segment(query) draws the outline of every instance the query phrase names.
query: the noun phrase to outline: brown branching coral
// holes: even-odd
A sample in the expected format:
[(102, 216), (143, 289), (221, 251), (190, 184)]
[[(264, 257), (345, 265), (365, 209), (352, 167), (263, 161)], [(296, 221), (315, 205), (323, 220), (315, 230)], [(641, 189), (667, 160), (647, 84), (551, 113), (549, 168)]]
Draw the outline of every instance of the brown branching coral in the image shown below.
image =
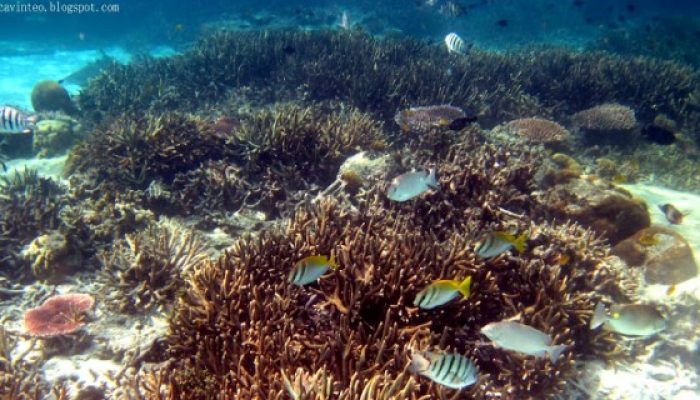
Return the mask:
[(100, 260), (102, 264), (102, 280), (105, 284), (105, 303), (120, 312), (133, 312), (150, 309), (157, 306), (166, 307), (173, 303), (176, 293), (183, 288), (183, 276), (195, 266), (207, 258), (202, 242), (191, 232), (186, 232), (171, 223), (164, 222), (136, 234), (126, 235), (125, 239), (113, 245), (111, 249), (100, 254)]
[[(436, 166), (440, 189), (416, 199), (409, 204), (399, 204), (386, 200), (385, 206), (398, 214), (413, 219), (413, 223), (427, 231), (433, 232), (441, 239), (445, 239), (444, 235), (459, 230), (483, 229), (496, 222), (504, 210), (518, 214), (529, 215), (531, 206), (529, 196), (536, 186), (535, 175), (538, 167), (542, 162), (542, 156), (531, 149), (521, 146), (498, 144), (484, 144), (474, 135), (469, 135), (459, 143), (444, 150), (447, 154)], [(385, 198), (384, 194), (374, 190), (372, 194)]]
[(143, 116), (130, 114), (122, 116), (95, 129), (89, 138), (73, 149), (67, 162), (65, 174), (68, 175), (79, 172), (92, 174), (98, 182), (105, 181), (118, 188), (128, 188), (145, 189), (152, 180), (171, 181), (176, 173), (186, 171), (199, 165), (203, 160), (220, 158), (223, 141), (214, 134), (210, 124), (200, 118), (178, 113), (167, 113), (160, 115), (148, 114)]
[(41, 381), (40, 375), (36, 369), (31, 367), (24, 359), (22, 355), (13, 358), (12, 351), (16, 341), (11, 337), (9, 332), (0, 326), (0, 398), (10, 400), (37, 400), (43, 398), (47, 390), (45, 383)]
[[(158, 111), (179, 109), (188, 111), (224, 99), (229, 91), (246, 85), (265, 84), (279, 90), (301, 88), (314, 100), (339, 99), (363, 110), (375, 113), (388, 122), (400, 108), (417, 104), (450, 104), (469, 107), (466, 113), (480, 116), (481, 121), (492, 124), (529, 115), (564, 117), (576, 111), (613, 101), (634, 105), (641, 120), (650, 121), (661, 111), (683, 124), (698, 119), (691, 106), (696, 100), (700, 80), (696, 71), (680, 64), (645, 58), (626, 58), (602, 52), (577, 52), (561, 49), (540, 48), (500, 54), (472, 50), (469, 57), (444, 57), (444, 48), (407, 39), (376, 39), (360, 31), (338, 32), (327, 31), (299, 32), (274, 31), (270, 32), (221, 32), (205, 37), (185, 55), (167, 59), (144, 59), (126, 66), (116, 64), (90, 83), (80, 96), (81, 108), (89, 115), (114, 117), (124, 112), (134, 114), (147, 110)], [(295, 48), (295, 57), (287, 57), (283, 48)]]
[(62, 207), (66, 204), (65, 189), (50, 178), (40, 177), (35, 170), (26, 169), (22, 172), (15, 172), (12, 176), (0, 178), (0, 248), (3, 254), (0, 258), (0, 263), (10, 267), (10, 273), (17, 273), (20, 260), (20, 248), (44, 232), (58, 227), (60, 223), (59, 213)]
[(302, 107), (292, 103), (261, 111), (244, 120), (233, 141), (234, 152), (242, 158), (247, 169), (262, 170), (266, 168), (279, 169), (287, 169), (291, 167), (302, 174), (306, 179), (316, 179), (321, 182), (331, 182), (339, 166), (346, 157), (361, 150), (367, 150), (375, 142), (383, 139), (382, 125), (369, 116), (354, 109), (341, 108), (337, 110), (325, 110), (319, 106)]
[[(405, 375), (411, 346), (451, 349), (473, 357), (482, 372), (482, 381), (469, 394), (475, 398), (544, 396), (557, 388), (569, 373), (574, 354), (586, 350), (588, 318), (593, 307), (589, 297), (599, 285), (615, 284), (615, 273), (606, 270), (602, 259), (606, 251), (591, 235), (577, 227), (538, 226), (530, 249), (520, 257), (503, 257), (490, 261), (478, 260), (468, 239), (461, 235), (451, 235), (442, 242), (414, 227), (407, 218), (391, 218), (375, 200), (353, 215), (334, 202), (325, 200), (308, 211), (300, 210), (284, 232), (271, 232), (238, 241), (217, 261), (207, 262), (194, 269), (174, 320), (169, 345), (174, 362), (168, 385), (171, 397), (194, 400), (216, 393), (222, 398), (282, 398), (290, 385), (297, 389), (302, 381), (324, 382), (322, 390), (315, 384), (306, 387), (310, 398), (364, 399), (370, 393), (400, 393), (401, 398), (440, 398), (454, 395), (450, 390), (429, 384), (424, 378)], [(520, 357), (488, 346), (475, 346), (481, 326), (521, 312), (523, 321), (556, 336), (554, 342), (572, 345), (570, 352), (554, 364), (547, 360)], [(468, 276), (473, 278), (473, 296), (429, 313), (412, 305), (415, 294), (432, 280)], [(287, 284), (289, 269), (305, 255), (335, 253), (340, 267), (306, 288)], [(559, 250), (571, 253), (568, 264), (562, 266), (555, 255)]]

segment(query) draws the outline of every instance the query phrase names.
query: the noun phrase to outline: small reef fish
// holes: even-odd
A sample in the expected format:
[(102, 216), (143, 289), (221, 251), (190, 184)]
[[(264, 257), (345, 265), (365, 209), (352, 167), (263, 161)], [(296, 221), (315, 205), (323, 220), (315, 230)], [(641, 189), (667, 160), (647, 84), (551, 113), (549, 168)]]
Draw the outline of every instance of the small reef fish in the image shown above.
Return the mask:
[(609, 316), (605, 310), (605, 306), (601, 303), (597, 303), (594, 314), (590, 322), (590, 328), (595, 329), (603, 324), (604, 329), (625, 335), (634, 336), (647, 336), (655, 334), (666, 329), (666, 322), (663, 316), (653, 306), (640, 304), (619, 304), (611, 306)]
[(455, 280), (437, 280), (427, 286), (417, 294), (413, 304), (423, 309), (432, 309), (443, 305), (451, 301), (456, 298), (461, 294), (464, 298), (468, 298), (470, 294), (471, 276), (467, 276), (463, 281)]
[(496, 346), (504, 349), (542, 358), (547, 354), (553, 363), (555, 363), (560, 354), (569, 346), (563, 345), (552, 345), (552, 340), (550, 336), (545, 333), (530, 326), (514, 321), (505, 320), (488, 324), (481, 329), (481, 333), (490, 339)]
[(330, 268), (336, 269), (337, 267), (333, 253), (330, 258), (320, 255), (306, 257), (297, 262), (288, 277), (288, 281), (293, 284), (300, 286), (306, 285), (315, 281), (325, 273)]
[(431, 168), (427, 170), (413, 171), (398, 176), (393, 179), (387, 191), (387, 197), (393, 201), (402, 202), (409, 200), (422, 194), (431, 189), (435, 190), (439, 189), (439, 185), (437, 181), (435, 169)]
[(676, 207), (669, 203), (665, 204), (659, 205), (659, 209), (663, 212), (668, 222), (672, 224), (681, 224), (685, 215), (679, 211)]
[(31, 134), (37, 121), (37, 116), (31, 116), (13, 107), (7, 106), (2, 106), (0, 109), (0, 134)]
[(488, 232), (476, 248), (476, 254), (481, 258), (491, 258), (501, 254), (513, 247), (519, 252), (523, 252), (525, 248), (525, 243), (528, 238), (528, 234), (524, 233), (517, 237), (515, 235), (501, 231)]
[(425, 377), (437, 383), (453, 389), (461, 389), (473, 385), (478, 380), (478, 370), (474, 362), (460, 354), (454, 353), (448, 353), (440, 354), (432, 352), (413, 352), (411, 358), (411, 370), (416, 373)]
[[(394, 119), (403, 132), (411, 132), (424, 133), (435, 128), (444, 128), (452, 130), (457, 130), (449, 128), (455, 122), (454, 128), (471, 121), (475, 121), (475, 117), (468, 117), (462, 109), (449, 105), (437, 105), (433, 106), (414, 107), (397, 112)], [(467, 118), (467, 120), (456, 122), (454, 121)]]
[(460, 36), (453, 32), (446, 35), (444, 39), (447, 48), (449, 53), (453, 53), (464, 54), (469, 50), (469, 47)]

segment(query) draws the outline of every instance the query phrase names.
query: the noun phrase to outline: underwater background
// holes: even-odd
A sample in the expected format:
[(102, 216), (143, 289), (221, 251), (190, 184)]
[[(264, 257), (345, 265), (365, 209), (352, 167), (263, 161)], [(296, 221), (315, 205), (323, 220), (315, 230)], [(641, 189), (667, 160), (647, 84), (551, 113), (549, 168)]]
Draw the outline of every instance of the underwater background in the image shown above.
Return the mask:
[(0, 2), (0, 399), (700, 399), (700, 284), (697, 255), (700, 251), (700, 3), (692, 1), (495, 0), (315, 1), (213, 1), (177, 2)]

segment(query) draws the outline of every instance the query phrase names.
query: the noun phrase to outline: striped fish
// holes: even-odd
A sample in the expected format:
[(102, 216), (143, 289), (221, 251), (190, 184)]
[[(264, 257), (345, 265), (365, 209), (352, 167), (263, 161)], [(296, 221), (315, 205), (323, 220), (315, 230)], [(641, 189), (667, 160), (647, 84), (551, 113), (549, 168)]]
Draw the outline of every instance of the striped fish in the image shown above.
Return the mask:
[(337, 266), (335, 260), (333, 253), (330, 258), (320, 255), (306, 257), (297, 262), (287, 278), (289, 282), (296, 285), (301, 286), (314, 282), (326, 272), (330, 268), (335, 269)]
[(449, 53), (466, 54), (469, 48), (462, 38), (457, 35), (457, 34), (453, 32), (446, 35), (444, 40)]
[(32, 133), (36, 120), (36, 116), (29, 116), (23, 112), (13, 107), (7, 106), (2, 106), (0, 109), (0, 134), (28, 134)]
[(411, 369), (418, 374), (424, 376), (437, 383), (453, 389), (460, 389), (475, 384), (478, 378), (478, 371), (476, 365), (469, 359), (457, 353), (445, 353), (441, 354), (430, 352), (413, 352), (411, 358)]
[(476, 254), (481, 258), (489, 258), (497, 256), (503, 253), (513, 247), (519, 252), (525, 251), (525, 243), (528, 238), (528, 234), (524, 233), (517, 237), (515, 235), (505, 232), (497, 231), (487, 233), (481, 242), (476, 246)]
[(470, 294), (471, 276), (467, 276), (463, 281), (453, 280), (437, 280), (427, 286), (417, 294), (413, 304), (423, 309), (432, 309), (443, 305), (451, 301), (456, 298), (461, 294), (464, 298), (468, 298)]

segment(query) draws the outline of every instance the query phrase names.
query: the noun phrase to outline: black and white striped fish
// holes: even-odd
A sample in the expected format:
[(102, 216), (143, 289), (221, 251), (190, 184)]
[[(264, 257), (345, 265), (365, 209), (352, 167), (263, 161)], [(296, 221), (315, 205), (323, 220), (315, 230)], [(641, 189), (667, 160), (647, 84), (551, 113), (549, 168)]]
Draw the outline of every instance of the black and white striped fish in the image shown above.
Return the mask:
[(475, 384), (478, 378), (478, 371), (476, 365), (469, 359), (457, 353), (445, 353), (441, 354), (430, 352), (417, 352), (413, 351), (411, 358), (411, 368), (414, 372), (426, 377), (437, 383), (453, 389), (460, 389)]
[(0, 134), (27, 134), (32, 133), (36, 122), (36, 116), (30, 116), (23, 112), (13, 107), (7, 106), (2, 106), (0, 109)]
[(453, 32), (446, 35), (444, 40), (449, 53), (453, 53), (466, 54), (470, 46), (467, 45), (462, 38), (457, 35), (457, 34)]

